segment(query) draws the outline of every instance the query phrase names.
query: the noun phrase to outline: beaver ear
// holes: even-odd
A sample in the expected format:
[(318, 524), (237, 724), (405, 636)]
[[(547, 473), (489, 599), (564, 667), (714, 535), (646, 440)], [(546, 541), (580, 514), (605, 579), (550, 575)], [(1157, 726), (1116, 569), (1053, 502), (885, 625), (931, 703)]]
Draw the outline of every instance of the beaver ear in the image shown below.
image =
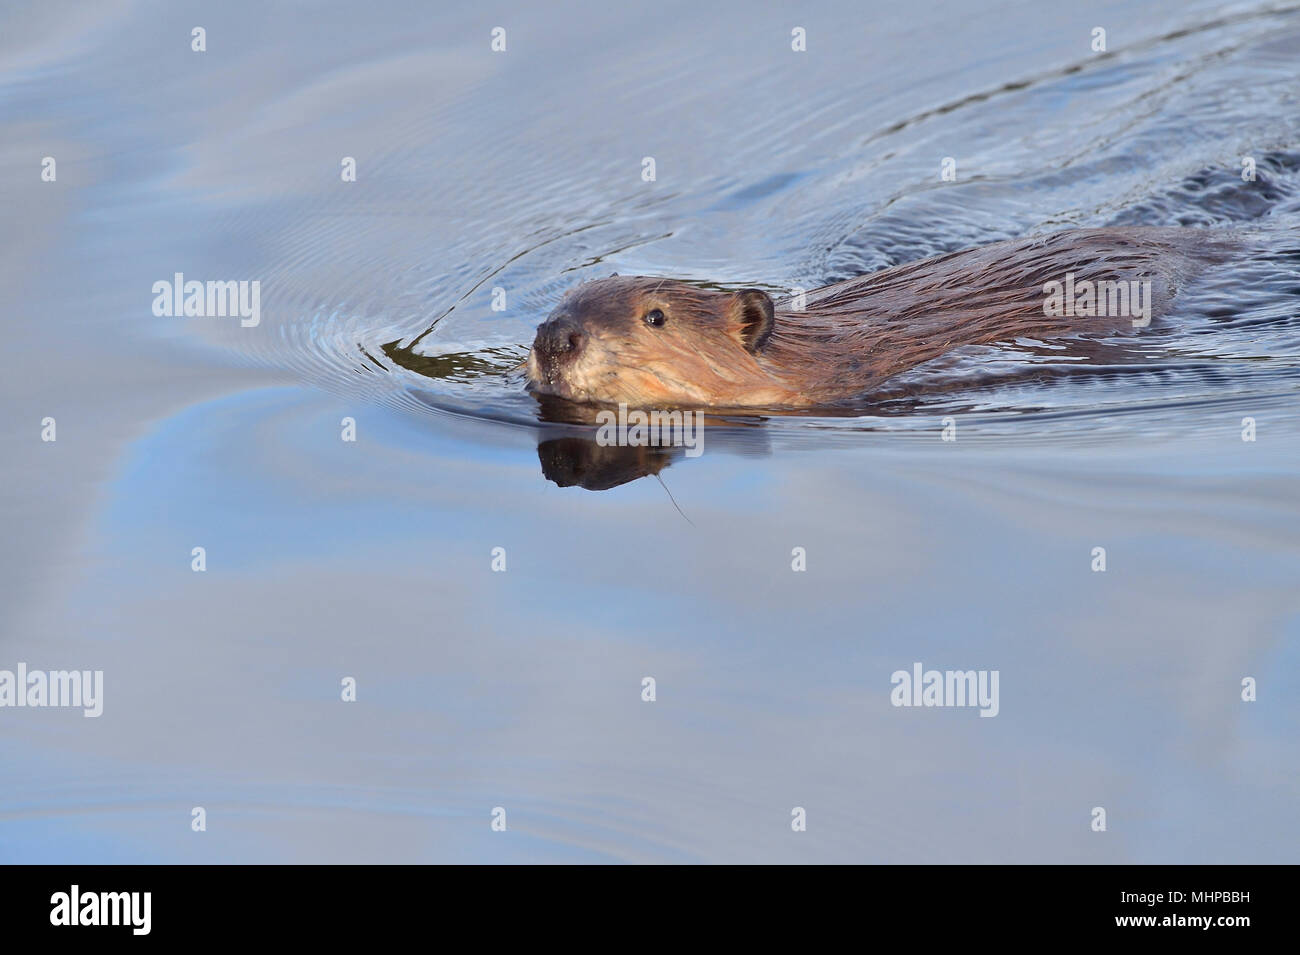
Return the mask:
[(735, 324), (733, 332), (748, 351), (757, 352), (764, 346), (773, 331), (774, 325), (774, 306), (770, 297), (763, 291), (756, 289), (743, 289), (733, 293), (731, 306)]

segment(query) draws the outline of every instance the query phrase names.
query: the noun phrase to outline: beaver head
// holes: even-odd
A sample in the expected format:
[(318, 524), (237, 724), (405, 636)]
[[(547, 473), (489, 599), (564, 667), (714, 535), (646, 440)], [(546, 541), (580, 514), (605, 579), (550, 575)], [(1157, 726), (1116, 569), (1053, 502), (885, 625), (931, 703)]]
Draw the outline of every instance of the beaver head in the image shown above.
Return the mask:
[(649, 277), (614, 277), (588, 282), (570, 291), (538, 330), (526, 364), (530, 390), (578, 401), (652, 407), (780, 403), (788, 392), (764, 365), (762, 352), (774, 329), (775, 311), (771, 297), (756, 288), (727, 292), (704, 289), (683, 282)]

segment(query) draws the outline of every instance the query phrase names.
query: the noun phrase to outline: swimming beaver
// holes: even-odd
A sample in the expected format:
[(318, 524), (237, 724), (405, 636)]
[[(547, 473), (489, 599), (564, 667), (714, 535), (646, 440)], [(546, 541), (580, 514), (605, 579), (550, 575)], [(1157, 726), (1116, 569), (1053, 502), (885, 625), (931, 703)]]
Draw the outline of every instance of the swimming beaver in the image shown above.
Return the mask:
[(887, 379), (963, 345), (1107, 334), (1143, 325), (1166, 310), (1176, 290), (1203, 265), (1222, 260), (1236, 241), (1226, 233), (1188, 228), (1126, 227), (1073, 230), (991, 244), (894, 267), (807, 292), (805, 309), (777, 311), (769, 295), (755, 288), (723, 293), (664, 278), (618, 276), (587, 282), (570, 291), (538, 330), (526, 364), (530, 390), (582, 402), (623, 403), (633, 407), (793, 408), (830, 405), (870, 392)]

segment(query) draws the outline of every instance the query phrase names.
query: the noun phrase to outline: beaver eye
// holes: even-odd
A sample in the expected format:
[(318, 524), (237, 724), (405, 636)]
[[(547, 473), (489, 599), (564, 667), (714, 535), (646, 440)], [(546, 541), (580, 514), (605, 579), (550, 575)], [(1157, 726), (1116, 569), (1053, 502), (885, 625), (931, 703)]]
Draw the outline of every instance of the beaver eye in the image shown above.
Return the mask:
[(659, 327), (663, 326), (666, 320), (664, 313), (659, 309), (653, 309), (644, 315), (644, 320), (646, 324), (652, 327)]

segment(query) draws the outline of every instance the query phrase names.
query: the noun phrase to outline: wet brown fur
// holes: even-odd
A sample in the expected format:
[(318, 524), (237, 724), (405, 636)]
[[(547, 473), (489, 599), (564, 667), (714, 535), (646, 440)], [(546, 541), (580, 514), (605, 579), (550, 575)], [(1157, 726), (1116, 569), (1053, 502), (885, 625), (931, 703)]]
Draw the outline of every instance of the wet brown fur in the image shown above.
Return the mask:
[[(1044, 285), (1074, 272), (1075, 280), (1150, 281), (1152, 319), (1166, 312), (1176, 291), (1205, 264), (1223, 259), (1235, 240), (1206, 230), (1149, 227), (1075, 230), (996, 243), (894, 267), (808, 292), (804, 311), (776, 310), (770, 334), (753, 341), (766, 297), (758, 291), (720, 292), (666, 279), (617, 276), (585, 283), (570, 292), (553, 314), (581, 329), (585, 344), (569, 362), (554, 361), (534, 347), (527, 364), (531, 389), (576, 400), (644, 407), (695, 406), (722, 408), (822, 406), (868, 393), (890, 378), (960, 346), (1133, 331), (1130, 317), (1045, 316)], [(664, 326), (653, 329), (642, 320), (655, 307), (665, 312)]]

